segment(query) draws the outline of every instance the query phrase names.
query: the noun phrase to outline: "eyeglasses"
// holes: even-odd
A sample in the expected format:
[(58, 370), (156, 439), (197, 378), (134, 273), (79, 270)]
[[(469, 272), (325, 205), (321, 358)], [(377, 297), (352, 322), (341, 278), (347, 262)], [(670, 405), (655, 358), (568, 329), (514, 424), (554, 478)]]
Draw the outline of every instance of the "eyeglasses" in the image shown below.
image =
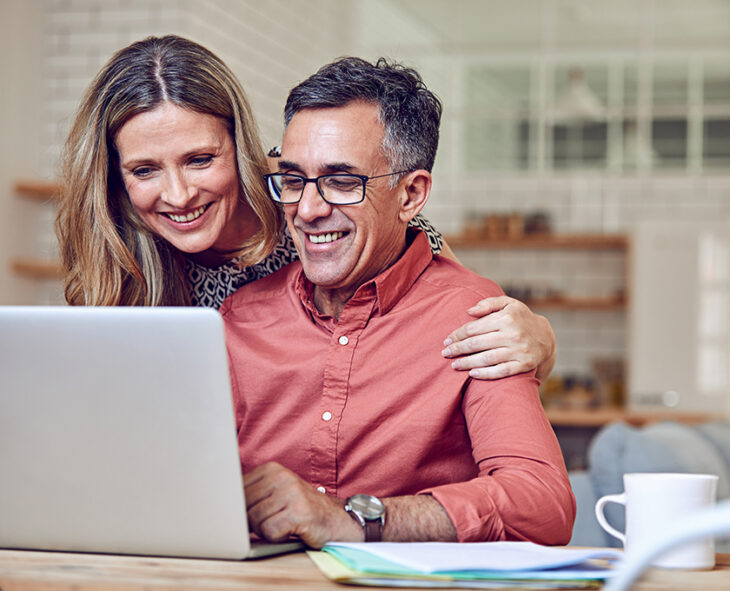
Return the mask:
[(365, 195), (366, 185), (369, 180), (413, 172), (408, 170), (373, 176), (344, 173), (322, 175), (315, 178), (307, 178), (300, 175), (285, 173), (276, 173), (264, 175), (271, 199), (276, 202), (284, 204), (295, 204), (299, 202), (308, 183), (315, 183), (321, 197), (328, 203), (334, 205), (348, 205), (363, 202)]

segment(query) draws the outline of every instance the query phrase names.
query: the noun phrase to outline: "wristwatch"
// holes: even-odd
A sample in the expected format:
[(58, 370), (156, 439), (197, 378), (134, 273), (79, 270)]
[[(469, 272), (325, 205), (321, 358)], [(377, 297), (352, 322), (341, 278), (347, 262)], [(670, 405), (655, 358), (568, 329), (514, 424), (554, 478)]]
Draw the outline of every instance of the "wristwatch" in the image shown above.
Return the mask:
[(351, 516), (356, 521), (363, 527), (365, 535), (365, 542), (374, 542), (381, 541), (382, 537), (382, 529), (385, 523), (385, 507), (381, 500), (374, 496), (365, 494), (357, 494), (348, 498), (344, 508)]

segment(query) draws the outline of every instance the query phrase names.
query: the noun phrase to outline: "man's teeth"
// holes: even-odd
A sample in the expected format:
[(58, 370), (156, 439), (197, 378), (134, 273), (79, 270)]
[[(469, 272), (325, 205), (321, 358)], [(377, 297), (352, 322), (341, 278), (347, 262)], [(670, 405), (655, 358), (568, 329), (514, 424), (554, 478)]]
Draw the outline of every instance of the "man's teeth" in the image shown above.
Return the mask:
[(174, 221), (179, 223), (192, 221), (196, 219), (202, 215), (206, 208), (206, 206), (200, 206), (200, 207), (187, 214), (183, 215), (179, 215), (170, 213), (166, 213), (167, 216)]
[(317, 235), (310, 234), (309, 237), (310, 241), (316, 244), (332, 242), (340, 238), (344, 235), (344, 232), (332, 232), (334, 233), (329, 233)]

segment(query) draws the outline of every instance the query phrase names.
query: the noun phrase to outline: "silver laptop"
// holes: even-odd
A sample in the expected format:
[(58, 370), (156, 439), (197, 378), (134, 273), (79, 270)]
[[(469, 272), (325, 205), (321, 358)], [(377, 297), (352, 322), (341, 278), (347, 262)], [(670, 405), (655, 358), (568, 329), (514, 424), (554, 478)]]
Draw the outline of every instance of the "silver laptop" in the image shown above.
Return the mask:
[(144, 308), (0, 307), (0, 548), (14, 548), (207, 558), (240, 559), (290, 551), (302, 544), (250, 545), (222, 319), (214, 310), (186, 308)]

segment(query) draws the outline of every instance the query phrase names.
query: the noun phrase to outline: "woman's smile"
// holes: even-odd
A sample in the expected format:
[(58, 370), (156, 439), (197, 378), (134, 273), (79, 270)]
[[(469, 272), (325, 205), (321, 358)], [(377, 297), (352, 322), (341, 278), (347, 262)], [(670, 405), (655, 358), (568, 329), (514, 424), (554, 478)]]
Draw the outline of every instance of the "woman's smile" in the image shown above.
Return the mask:
[(199, 207), (187, 213), (184, 212), (180, 213), (162, 212), (162, 216), (163, 214), (173, 221), (179, 223), (188, 223), (200, 218), (209, 206), (210, 204)]

